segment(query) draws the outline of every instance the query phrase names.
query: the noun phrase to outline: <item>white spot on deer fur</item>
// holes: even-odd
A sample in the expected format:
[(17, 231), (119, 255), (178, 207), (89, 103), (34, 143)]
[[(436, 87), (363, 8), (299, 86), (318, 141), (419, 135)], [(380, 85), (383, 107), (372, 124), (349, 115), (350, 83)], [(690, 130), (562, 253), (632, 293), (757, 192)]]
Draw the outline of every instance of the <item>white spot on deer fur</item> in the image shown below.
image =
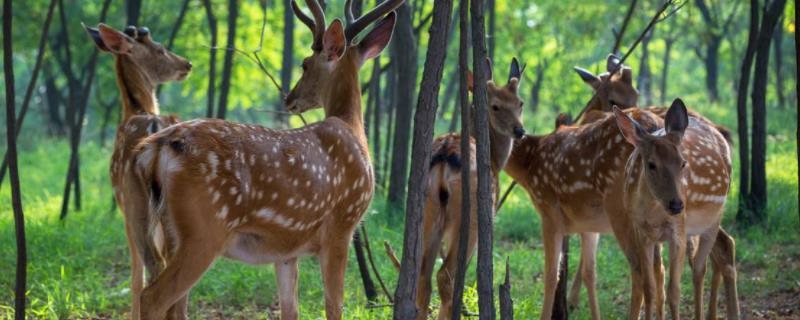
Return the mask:
[(216, 177), (217, 173), (217, 168), (219, 161), (217, 155), (213, 152), (209, 152), (208, 155), (208, 160), (211, 171), (210, 176), (212, 179)]
[(220, 199), (220, 195), (219, 191), (215, 191), (212, 196), (212, 204), (214, 204)]
[(220, 219), (221, 220), (225, 220), (227, 216), (229, 209), (227, 205), (224, 205), (216, 215), (216, 217)]
[(251, 154), (249, 158), (250, 160), (250, 165), (253, 166), (255, 165), (255, 155), (253, 155)]
[(232, 187), (231, 187), (229, 191), (230, 193), (230, 195), (235, 195), (238, 191), (238, 189), (234, 186)]
[(242, 194), (239, 194), (236, 199), (236, 205), (240, 205), (242, 201)]
[(290, 197), (287, 201), (287, 206), (293, 206), (295, 202), (295, 199)]
[(280, 166), (280, 162), (279, 161), (275, 161), (274, 163), (274, 167), (277, 168), (281, 167)]
[(271, 221), (275, 215), (275, 212), (268, 208), (263, 208), (255, 212), (256, 216), (268, 221)]
[(232, 161), (229, 159), (225, 161), (224, 164), (226, 170), (232, 170)]

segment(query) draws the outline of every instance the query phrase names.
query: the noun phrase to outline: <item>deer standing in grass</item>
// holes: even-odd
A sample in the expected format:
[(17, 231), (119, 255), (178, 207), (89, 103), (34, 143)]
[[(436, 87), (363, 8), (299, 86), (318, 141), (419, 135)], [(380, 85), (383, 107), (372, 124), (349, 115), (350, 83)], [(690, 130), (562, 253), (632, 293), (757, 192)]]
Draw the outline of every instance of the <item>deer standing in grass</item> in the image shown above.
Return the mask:
[[(349, 0), (345, 6), (346, 27), (337, 18), (326, 29), (324, 13), (318, 1), (306, 0), (314, 19), (302, 12), (293, 0), (292, 7), (297, 17), (314, 32), (313, 54), (303, 60), (303, 75), (287, 97), (286, 106), (289, 111), (300, 112), (320, 107), (325, 109), (325, 120), (299, 129), (281, 131), (217, 120), (195, 120), (174, 125), (147, 138), (135, 154), (131, 179), (127, 179), (149, 202), (149, 218), (163, 223), (169, 256), (166, 267), (141, 294), (142, 319), (163, 318), (168, 308), (186, 296), (191, 288), (218, 257), (222, 256), (252, 264), (274, 263), (276, 270), (282, 319), (298, 319), (297, 293), (298, 257), (314, 254), (319, 260), (324, 288), (326, 317), (340, 320), (342, 313), (345, 270), (351, 236), (371, 201), (373, 193), (373, 174), (363, 125), (358, 71), (366, 60), (376, 57), (390, 41), (395, 22), (394, 10), (403, 0), (385, 1), (359, 19), (353, 19)], [(353, 39), (371, 23), (379, 19), (374, 28), (358, 43)], [(148, 228), (136, 231), (143, 235), (151, 232)]]
[(131, 257), (131, 290), (133, 298), (131, 317), (135, 319), (139, 318), (139, 294), (143, 288), (144, 275), (143, 262), (147, 262), (148, 271), (152, 274), (157, 273), (156, 257), (141, 257), (132, 236), (133, 226), (146, 218), (138, 214), (143, 213), (125, 210), (129, 193), (124, 187), (122, 181), (125, 172), (129, 171), (133, 149), (144, 138), (178, 121), (173, 116), (159, 116), (159, 105), (155, 93), (156, 86), (169, 81), (178, 81), (186, 79), (193, 65), (186, 59), (167, 50), (160, 44), (152, 40), (149, 28), (129, 26), (122, 33), (102, 23), (96, 28), (84, 27), (94, 41), (98, 49), (113, 55), (115, 60), (114, 70), (122, 104), (122, 113), (115, 140), (115, 146), (111, 161), (110, 174), (115, 199), (123, 212)]
[[(632, 71), (628, 66), (623, 66), (617, 75), (611, 76), (607, 73), (597, 76), (581, 68), (574, 68), (581, 79), (593, 88), (596, 92), (595, 98), (591, 101), (581, 121), (585, 123), (591, 122), (596, 118), (604, 118), (604, 112), (610, 112), (615, 104), (624, 108), (634, 107), (639, 94), (632, 85)], [(739, 309), (736, 281), (735, 252), (735, 242), (733, 238), (720, 228), (710, 256), (713, 270), (708, 318), (715, 319), (717, 315), (717, 292), (720, 281), (724, 281), (726, 295), (727, 317), (731, 319), (738, 319)], [(599, 311), (594, 288), (594, 275), (587, 275), (595, 273), (594, 256), (589, 257), (585, 254), (594, 255), (599, 239), (599, 234), (581, 234), (581, 244), (582, 252), (578, 270), (574, 278), (569, 295), (569, 305), (574, 308), (579, 302), (579, 294), (581, 283), (586, 284), (592, 314), (594, 319), (599, 319)], [(702, 279), (693, 279), (695, 293), (694, 306), (695, 318), (702, 319), (703, 301), (703, 283)], [(715, 124), (696, 112), (688, 110), (689, 116), (714, 128), (730, 143), (730, 133), (727, 128)], [(705, 270), (705, 262), (701, 264), (695, 261), (696, 254), (695, 250), (699, 241), (699, 236), (690, 234), (691, 238), (689, 244), (689, 261), (692, 268)], [(662, 118), (666, 117), (667, 107), (650, 107), (645, 110), (650, 111)], [(608, 72), (612, 72), (619, 63), (619, 59), (610, 54), (607, 63)]]
[[(526, 189), (542, 219), (542, 231), (545, 253), (545, 295), (541, 317), (548, 320), (551, 316), (563, 235), (577, 233), (592, 235), (593, 243), (587, 243), (585, 236), (582, 245), (582, 274), (592, 297), (595, 272), (585, 272), (594, 270), (597, 234), (613, 232), (609, 216), (621, 214), (617, 212), (607, 212), (603, 203), (623, 196), (612, 192), (615, 181), (623, 179), (624, 162), (633, 150), (632, 146), (624, 141), (611, 114), (605, 114), (593, 122), (579, 127), (563, 127), (553, 133), (542, 136), (527, 136), (516, 143), (505, 169), (508, 174)], [(729, 182), (729, 162), (716, 159), (712, 162), (706, 159), (706, 155), (694, 149), (723, 148), (728, 149), (728, 145), (716, 130), (712, 130), (699, 142), (693, 137), (688, 140), (701, 146), (684, 149), (695, 151), (687, 157), (690, 163), (698, 162), (707, 167), (695, 167), (690, 180), (687, 226), (690, 234), (703, 234), (706, 241), (700, 245), (697, 255), (698, 265), (704, 265), (712, 242), (707, 241), (711, 231), (716, 235)], [(663, 120), (653, 113), (633, 108), (625, 111), (636, 119), (644, 129), (656, 130)], [(709, 127), (701, 121), (692, 121), (693, 125)], [(697, 274), (704, 273), (705, 269), (697, 268), (693, 271)], [(593, 316), (599, 317), (599, 312), (593, 311)], [(712, 185), (715, 190), (708, 190)]]
[[(452, 311), (453, 278), (457, 268), (462, 197), (461, 160), (461, 136), (457, 133), (451, 133), (436, 138), (432, 145), (432, 156), (425, 203), (423, 229), (423, 253), (420, 273), (417, 280), (417, 319), (422, 320), (427, 319), (428, 306), (432, 289), (431, 282), (432, 272), (444, 240), (445, 248), (442, 253), (444, 261), (437, 274), (437, 281), (441, 304), (438, 319), (450, 319)], [(521, 121), (523, 100), (518, 96), (519, 83), (523, 71), (515, 57), (511, 64), (508, 82), (505, 86), (499, 86), (492, 81), (491, 64), (487, 68), (490, 72), (487, 84), (489, 99), (490, 156), (493, 190), (497, 190), (498, 175), (510, 155), (513, 139), (522, 137), (525, 133)], [(476, 195), (477, 189), (477, 178), (474, 142), (470, 136), (471, 158), (471, 213), (467, 261), (469, 261), (476, 245), (477, 237)], [(472, 89), (472, 78), (470, 74), (468, 87)]]

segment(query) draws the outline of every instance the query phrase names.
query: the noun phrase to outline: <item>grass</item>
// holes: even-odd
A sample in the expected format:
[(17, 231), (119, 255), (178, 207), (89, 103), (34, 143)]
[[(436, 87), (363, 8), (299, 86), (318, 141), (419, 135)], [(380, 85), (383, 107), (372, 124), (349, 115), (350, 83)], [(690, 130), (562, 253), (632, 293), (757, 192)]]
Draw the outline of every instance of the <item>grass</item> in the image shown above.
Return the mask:
[[(111, 210), (111, 194), (107, 172), (110, 150), (89, 142), (81, 148), (83, 204), (81, 211), (72, 210), (65, 221), (58, 220), (68, 152), (67, 144), (61, 140), (39, 141), (35, 144), (28, 144), (21, 153), (22, 183), (28, 241), (29, 270), (28, 291), (30, 317), (46, 319), (126, 318), (129, 306), (129, 275), (128, 256), (121, 214)], [(736, 193), (731, 194), (724, 224), (737, 240), (740, 294), (744, 310), (759, 308), (759, 302), (777, 292), (797, 290), (800, 285), (800, 227), (797, 214), (797, 169), (793, 141), (771, 136), (768, 162), (769, 190), (769, 218), (762, 227), (745, 229), (735, 227), (733, 219)], [(496, 218), (495, 281), (498, 285), (504, 275), (503, 264), (507, 256), (511, 263), (512, 294), (517, 319), (538, 319), (543, 293), (542, 275), (544, 258), (539, 235), (540, 221), (522, 190), (516, 190)], [(256, 319), (277, 318), (273, 303), (278, 300), (272, 266), (252, 266), (220, 259), (192, 291), (190, 307), (191, 318), (231, 318)], [(603, 236), (598, 255), (598, 288), (601, 311), (606, 318), (620, 318), (626, 314), (629, 288), (627, 264), (611, 236)], [(389, 241), (399, 252), (402, 239), (402, 214), (387, 209), (382, 198), (374, 202), (365, 220), (380, 271), (392, 291), (398, 274), (383, 253), (381, 241)], [(0, 205), (0, 267), (0, 319), (12, 318), (15, 255), (13, 221), (10, 202), (4, 200)], [(299, 289), (301, 314), (308, 319), (324, 318), (324, 304), (318, 264), (313, 258), (301, 259)], [(391, 307), (368, 309), (352, 252), (346, 279), (345, 318), (350, 319), (391, 319)], [(468, 274), (465, 302), (470, 310), (478, 310), (473, 258), (473, 271)], [(683, 279), (683, 300), (688, 313), (691, 300), (690, 276), (687, 269)], [(573, 316), (576, 320), (590, 318), (583, 296), (583, 303)], [(9, 189), (6, 183), (0, 191), (0, 198), (9, 200)], [(578, 251), (578, 238), (573, 236), (571, 247), (573, 253)], [(569, 261), (573, 269), (577, 264), (577, 254), (572, 254)], [(434, 308), (440, 303), (435, 293), (431, 304)], [(509, 185), (505, 177), (502, 185)]]

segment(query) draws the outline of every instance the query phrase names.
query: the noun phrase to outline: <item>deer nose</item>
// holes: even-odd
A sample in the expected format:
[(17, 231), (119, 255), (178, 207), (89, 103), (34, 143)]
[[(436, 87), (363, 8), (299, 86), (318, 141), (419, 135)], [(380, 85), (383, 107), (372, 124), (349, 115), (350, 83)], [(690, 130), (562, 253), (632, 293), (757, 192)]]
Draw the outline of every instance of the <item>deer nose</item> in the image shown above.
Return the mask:
[(668, 209), (670, 213), (670, 214), (675, 215), (679, 214), (683, 211), (684, 207), (684, 204), (682, 200), (678, 199), (674, 199), (669, 201), (668, 205)]
[(193, 65), (192, 64), (191, 62), (187, 61), (185, 65), (187, 70), (191, 70)]
[(514, 127), (513, 131), (515, 138), (519, 139), (523, 137), (525, 135), (525, 131), (524, 128), (517, 126), (518, 127)]

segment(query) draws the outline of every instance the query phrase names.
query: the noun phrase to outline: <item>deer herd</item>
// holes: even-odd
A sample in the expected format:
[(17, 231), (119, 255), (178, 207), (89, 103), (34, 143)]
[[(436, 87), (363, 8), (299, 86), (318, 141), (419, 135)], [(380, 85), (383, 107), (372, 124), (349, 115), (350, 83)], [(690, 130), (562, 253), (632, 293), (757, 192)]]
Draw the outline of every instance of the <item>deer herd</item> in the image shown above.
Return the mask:
[[(112, 55), (122, 108), (110, 170), (114, 196), (123, 213), (131, 258), (131, 319), (187, 319), (188, 293), (219, 256), (254, 264), (274, 264), (282, 319), (297, 319), (298, 257), (317, 256), (322, 276), (326, 318), (341, 320), (349, 242), (373, 198), (374, 176), (362, 116), (359, 70), (366, 61), (379, 55), (390, 41), (396, 20), (394, 11), (404, 0), (386, 0), (356, 20), (347, 0), (344, 19), (327, 23), (322, 7), (316, 0), (305, 0), (310, 17), (292, 0), (292, 11), (313, 33), (312, 53), (302, 62), (303, 75), (285, 98), (286, 109), (294, 114), (323, 107), (325, 120), (293, 130), (278, 130), (220, 120), (202, 119), (181, 122), (173, 116), (161, 116), (154, 88), (161, 83), (185, 80), (193, 65), (153, 40), (147, 27), (126, 27), (122, 32), (103, 24), (85, 29), (99, 49)], [(665, 296), (672, 318), (680, 318), (680, 278), (686, 257), (690, 263), (694, 293), (694, 318), (703, 318), (703, 284), (708, 258), (713, 270), (708, 318), (717, 319), (717, 292), (721, 280), (725, 285), (727, 318), (738, 319), (734, 240), (719, 227), (731, 179), (731, 150), (728, 131), (686, 107), (679, 98), (668, 108), (637, 108), (638, 93), (632, 83), (632, 70), (612, 55), (607, 60), (607, 72), (598, 76), (582, 68), (574, 69), (595, 95), (574, 125), (561, 120), (553, 132), (543, 135), (526, 135), (522, 122), (523, 101), (518, 91), (524, 68), (513, 58), (506, 85), (495, 83), (489, 62), (488, 90), (492, 201), (496, 202), (501, 170), (525, 188), (540, 217), (544, 256), (542, 319), (551, 319), (564, 235), (580, 234), (580, 262), (569, 296), (570, 306), (577, 306), (581, 285), (586, 286), (592, 319), (600, 319), (595, 282), (599, 234), (612, 232), (629, 263), (631, 284), (629, 318), (638, 319), (643, 304), (646, 319), (664, 317)], [(434, 139), (424, 213), (422, 260), (417, 286), (418, 319), (427, 319), (433, 269), (439, 256), (444, 259), (436, 277), (441, 303), (438, 319), (451, 318), (452, 300), (461, 215), (461, 135), (453, 132)], [(477, 168), (475, 158), (469, 160), (472, 198), (467, 260), (472, 255), (477, 241), (476, 197)], [(663, 242), (669, 247), (669, 282), (665, 291), (661, 251)], [(372, 29), (356, 42), (356, 37), (371, 25)], [(468, 138), (474, 156), (474, 139)]]

